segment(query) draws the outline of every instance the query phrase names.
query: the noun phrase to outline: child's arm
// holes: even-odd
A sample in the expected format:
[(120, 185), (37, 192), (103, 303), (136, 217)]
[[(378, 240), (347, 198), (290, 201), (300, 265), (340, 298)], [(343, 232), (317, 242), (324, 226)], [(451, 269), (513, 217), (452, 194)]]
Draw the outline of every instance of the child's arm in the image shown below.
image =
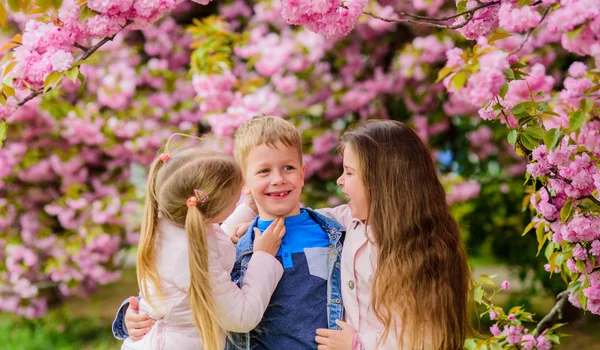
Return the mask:
[(114, 337), (120, 340), (126, 340), (129, 336), (133, 340), (139, 340), (148, 332), (155, 321), (146, 314), (139, 314), (139, 297), (134, 297), (130, 297), (121, 304), (112, 325), (112, 329)]
[(327, 208), (315, 209), (315, 211), (336, 221), (342, 225), (346, 229), (351, 226), (353, 220), (350, 207), (346, 204), (331, 208)]
[[(248, 332), (256, 327), (261, 320), (273, 293), (283, 273), (283, 268), (278, 260), (274, 256), (277, 252), (281, 238), (285, 231), (282, 220), (279, 226), (270, 226), (261, 236), (259, 231), (254, 243), (255, 250), (249, 263), (241, 289), (232, 281), (229, 272), (215, 266), (210, 269), (211, 277), (214, 284), (213, 293), (215, 300), (215, 304), (222, 326), (228, 331), (243, 333)], [(265, 246), (264, 242), (268, 240), (275, 242), (275, 236), (279, 236), (279, 242), (272, 244), (270, 249), (261, 250), (260, 245)]]
[(246, 223), (253, 220), (257, 215), (247, 204), (241, 204), (236, 207), (234, 212), (220, 225), (223, 230), (231, 237), (235, 233), (235, 228), (240, 224)]

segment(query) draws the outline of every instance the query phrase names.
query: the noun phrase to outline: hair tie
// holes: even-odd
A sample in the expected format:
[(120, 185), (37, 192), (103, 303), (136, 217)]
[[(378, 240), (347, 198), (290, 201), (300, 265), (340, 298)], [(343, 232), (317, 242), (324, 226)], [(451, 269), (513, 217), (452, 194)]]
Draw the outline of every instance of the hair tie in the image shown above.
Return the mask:
[(197, 198), (194, 196), (193, 196), (189, 198), (188, 199), (186, 203), (186, 204), (188, 208), (193, 206), (197, 206)]
[(208, 193), (204, 192), (204, 191), (196, 189), (194, 189), (194, 194), (195, 192), (196, 197), (200, 203), (205, 203), (209, 198), (209, 197)]
[(164, 163), (166, 163), (171, 157), (170, 155), (166, 153), (162, 153), (160, 156), (161, 161)]

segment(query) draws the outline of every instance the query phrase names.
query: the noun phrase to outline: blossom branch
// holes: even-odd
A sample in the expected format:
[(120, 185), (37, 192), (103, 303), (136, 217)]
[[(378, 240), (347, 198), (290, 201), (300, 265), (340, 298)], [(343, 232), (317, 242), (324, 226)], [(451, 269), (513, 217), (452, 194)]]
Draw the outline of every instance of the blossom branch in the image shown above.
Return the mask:
[[(467, 25), (473, 17), (474, 12), (480, 9), (501, 3), (499, 1), (491, 1), (493, 2), (483, 3), (473, 8), (451, 16), (437, 18), (417, 15), (408, 13), (400, 12), (399, 15), (410, 18), (393, 19), (381, 17), (369, 11), (363, 11), (363, 13), (372, 17), (386, 22), (399, 23), (405, 22), (447, 29), (457, 29)], [(445, 25), (431, 22), (440, 22), (461, 17), (462, 16), (466, 16), (465, 21), (461, 23), (452, 25)]]
[[(116, 33), (110, 37), (106, 37), (90, 48), (85, 50), (84, 54), (75, 62), (80, 62), (85, 60), (88, 58), (100, 48), (108, 42), (113, 40), (116, 36), (119, 33), (129, 25), (133, 22), (128, 20), (122, 28)], [(29, 101), (38, 96), (44, 93), (44, 88), (34, 91), (33, 91), (33, 92), (22, 100), (17, 103), (18, 106), (22, 106)], [(77, 43), (74, 45), (79, 48), (85, 48)]]
[(557, 295), (557, 302), (551, 310), (537, 325), (533, 333), (534, 336), (538, 336), (542, 332), (555, 323), (555, 319), (561, 320), (563, 316), (562, 313), (567, 300), (568, 300), (569, 291), (565, 290)]
[(91, 49), (87, 47), (77, 43), (75, 43), (74, 46), (84, 51), (85, 52)]

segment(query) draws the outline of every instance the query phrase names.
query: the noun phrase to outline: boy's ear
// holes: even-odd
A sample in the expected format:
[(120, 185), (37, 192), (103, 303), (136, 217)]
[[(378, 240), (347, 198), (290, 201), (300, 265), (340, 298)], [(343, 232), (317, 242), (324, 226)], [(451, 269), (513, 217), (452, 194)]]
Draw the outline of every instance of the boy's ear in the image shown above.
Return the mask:
[(303, 162), (301, 170), (303, 184), (304, 186), (304, 181), (306, 169), (306, 164), (304, 163)]
[(245, 195), (250, 195), (251, 193), (247, 185), (245, 179), (243, 183), (242, 193)]

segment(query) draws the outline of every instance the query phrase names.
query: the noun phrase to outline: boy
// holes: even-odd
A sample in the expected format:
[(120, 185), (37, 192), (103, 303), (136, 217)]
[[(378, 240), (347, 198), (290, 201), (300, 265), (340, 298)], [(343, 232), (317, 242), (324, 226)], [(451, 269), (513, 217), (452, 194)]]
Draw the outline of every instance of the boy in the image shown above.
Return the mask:
[[(226, 349), (314, 349), (318, 347), (314, 340), (316, 328), (338, 329), (335, 320), (341, 320), (343, 311), (340, 286), (340, 267), (342, 228), (338, 223), (309, 209), (301, 209), (299, 200), (304, 182), (305, 166), (302, 162), (301, 141), (299, 133), (291, 123), (276, 117), (263, 116), (253, 118), (238, 129), (234, 136), (234, 155), (242, 168), (245, 178), (244, 192), (253, 196), (259, 215), (252, 223), (246, 234), (240, 238), (237, 247), (237, 261), (232, 272), (232, 280), (241, 285), (251, 256), (255, 229), (264, 230), (277, 216), (285, 217), (286, 232), (277, 256), (284, 268), (284, 273), (259, 326), (248, 334), (231, 333)], [(112, 327), (116, 337), (127, 337), (126, 333), (122, 326), (123, 306)], [(248, 211), (248, 206), (242, 206), (235, 211)], [(231, 226), (229, 218), (225, 226)], [(239, 212), (232, 217), (241, 217)]]

